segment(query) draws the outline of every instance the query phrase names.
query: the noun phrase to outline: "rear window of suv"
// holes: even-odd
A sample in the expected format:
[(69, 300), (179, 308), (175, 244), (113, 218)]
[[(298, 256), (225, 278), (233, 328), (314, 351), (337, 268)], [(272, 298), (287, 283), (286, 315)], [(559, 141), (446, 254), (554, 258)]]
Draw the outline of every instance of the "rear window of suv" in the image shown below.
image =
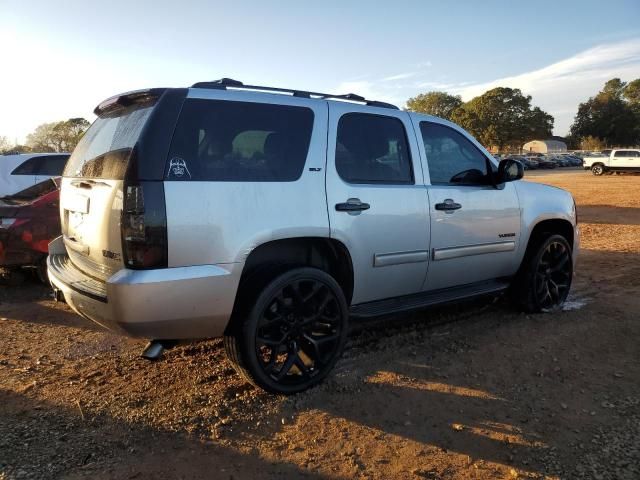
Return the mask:
[(154, 106), (147, 102), (120, 109), (99, 117), (91, 126), (83, 136), (69, 159), (63, 173), (64, 177), (80, 177), (114, 179), (123, 179), (125, 174), (132, 151), (148, 118)]
[(308, 152), (313, 126), (314, 115), (311, 109), (303, 107), (257, 103), (194, 99), (185, 102), (174, 133), (166, 168), (166, 180), (277, 182), (295, 181), (301, 176)]

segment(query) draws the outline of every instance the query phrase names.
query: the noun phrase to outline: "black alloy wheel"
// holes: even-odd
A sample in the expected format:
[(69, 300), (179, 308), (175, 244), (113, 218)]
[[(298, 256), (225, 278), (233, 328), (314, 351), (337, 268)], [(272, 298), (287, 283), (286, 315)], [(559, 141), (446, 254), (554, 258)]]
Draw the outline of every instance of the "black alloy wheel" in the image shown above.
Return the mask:
[(258, 295), (244, 323), (241, 334), (234, 336), (234, 344), (226, 337), (225, 342), (229, 356), (241, 373), (254, 384), (273, 393), (291, 394), (305, 390), (318, 383), (328, 374), (341, 354), (346, 339), (348, 318), (348, 313), (344, 294), (334, 279), (323, 271), (312, 268), (295, 268), (273, 279)]
[(532, 243), (519, 272), (511, 287), (511, 294), (516, 303), (525, 311), (533, 313), (544, 312), (554, 312), (560, 310), (567, 299), (571, 286), (573, 274), (573, 266), (572, 249), (565, 237), (555, 234), (549, 234)]
[(541, 252), (535, 274), (535, 281), (534, 286), (538, 304), (542, 311), (550, 311), (555, 309), (562, 305), (566, 300), (570, 289), (572, 276), (572, 266), (571, 251), (566, 241), (554, 240), (546, 242)]

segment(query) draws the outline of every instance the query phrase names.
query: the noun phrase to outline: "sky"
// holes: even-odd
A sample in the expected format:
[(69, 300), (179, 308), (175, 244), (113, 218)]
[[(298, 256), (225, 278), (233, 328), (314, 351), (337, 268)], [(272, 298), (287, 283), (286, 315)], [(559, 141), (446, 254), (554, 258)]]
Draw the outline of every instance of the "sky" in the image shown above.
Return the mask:
[(499, 0), (417, 1), (372, 2), (368, 1), (221, 1), (213, 0), (153, 1), (111, 0), (107, 2), (30, 0), (0, 0), (0, 135), (21, 143), (38, 124), (78, 117), (94, 120), (92, 110), (100, 101), (116, 93), (147, 87), (188, 86), (198, 81), (229, 77), (248, 83), (336, 93), (355, 93), (403, 107), (409, 97), (432, 90), (443, 90), (470, 99), (495, 86), (519, 87), (536, 104), (555, 117), (554, 135), (566, 135), (579, 104), (597, 93), (608, 79), (619, 76), (624, 82), (640, 77), (640, 0), (503, 1)]

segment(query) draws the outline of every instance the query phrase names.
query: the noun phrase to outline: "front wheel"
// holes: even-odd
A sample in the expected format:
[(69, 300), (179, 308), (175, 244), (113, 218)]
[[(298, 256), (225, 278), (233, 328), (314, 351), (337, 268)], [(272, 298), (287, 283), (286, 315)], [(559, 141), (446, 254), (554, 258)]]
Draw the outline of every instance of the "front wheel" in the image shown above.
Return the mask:
[(345, 297), (338, 283), (326, 272), (313, 268), (295, 268), (284, 273), (267, 282), (265, 287), (258, 292), (243, 319), (225, 337), (224, 341), (227, 354), (237, 371), (253, 384), (273, 393), (292, 394), (303, 391), (321, 382), (333, 367), (343, 350), (347, 335), (348, 319), (348, 310)]
[(526, 256), (520, 271), (512, 288), (514, 298), (525, 311), (532, 313), (557, 311), (561, 309), (567, 298), (571, 285), (573, 273), (572, 250), (567, 240), (562, 235), (551, 235), (538, 242)]
[(604, 174), (605, 172), (604, 166), (601, 164), (594, 164), (591, 169), (593, 174), (597, 176), (600, 176)]

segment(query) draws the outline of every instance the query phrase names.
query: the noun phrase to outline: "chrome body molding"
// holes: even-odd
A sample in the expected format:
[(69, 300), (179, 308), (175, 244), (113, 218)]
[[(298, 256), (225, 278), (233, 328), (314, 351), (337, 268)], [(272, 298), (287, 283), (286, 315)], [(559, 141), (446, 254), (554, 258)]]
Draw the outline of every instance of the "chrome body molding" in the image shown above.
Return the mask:
[(382, 267), (386, 266), (413, 263), (428, 262), (429, 258), (429, 252), (425, 250), (418, 250), (420, 251), (400, 252), (381, 254), (376, 254), (374, 257), (374, 267)]
[(499, 242), (475, 245), (462, 246), (437, 249), (433, 249), (433, 253), (432, 257), (434, 261), (484, 254), (504, 252), (514, 251), (516, 246), (515, 241), (506, 241), (502, 242)]

